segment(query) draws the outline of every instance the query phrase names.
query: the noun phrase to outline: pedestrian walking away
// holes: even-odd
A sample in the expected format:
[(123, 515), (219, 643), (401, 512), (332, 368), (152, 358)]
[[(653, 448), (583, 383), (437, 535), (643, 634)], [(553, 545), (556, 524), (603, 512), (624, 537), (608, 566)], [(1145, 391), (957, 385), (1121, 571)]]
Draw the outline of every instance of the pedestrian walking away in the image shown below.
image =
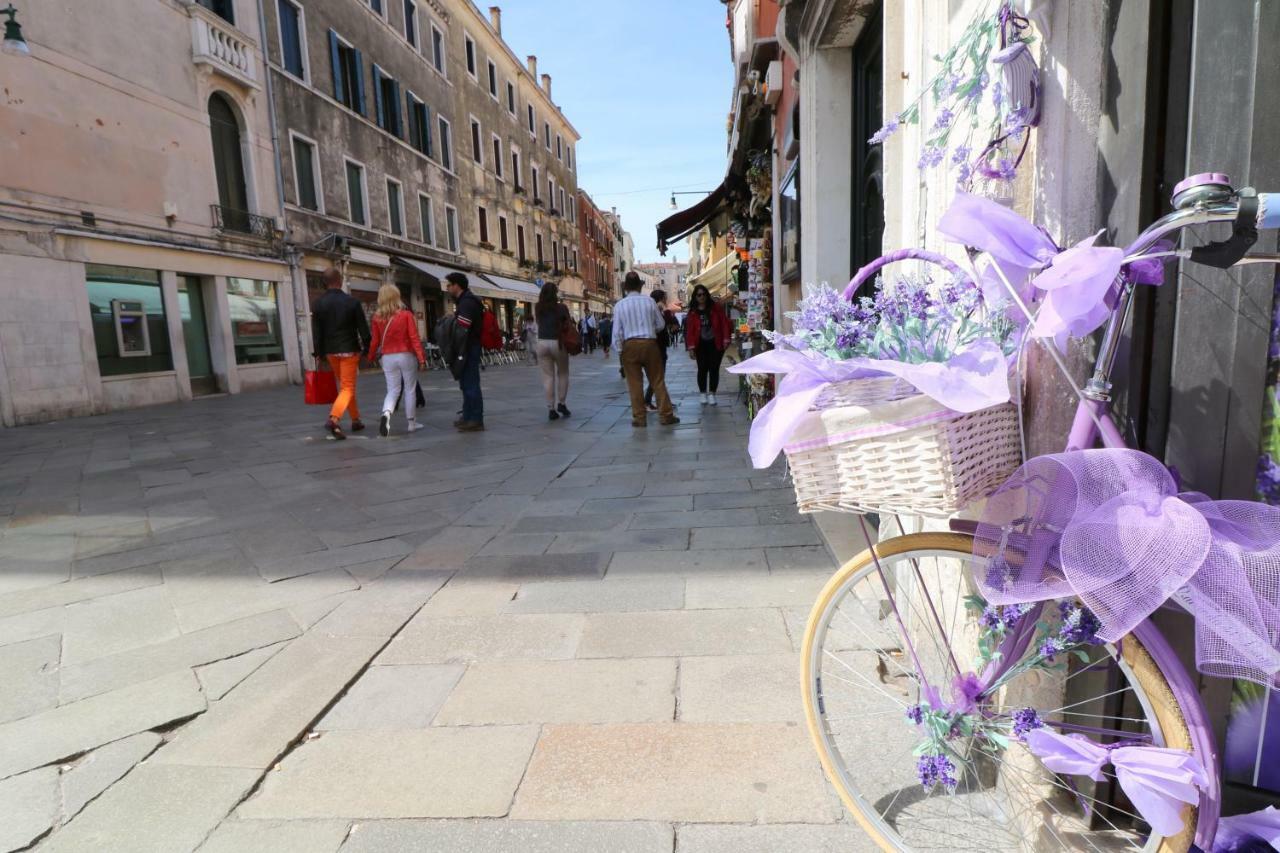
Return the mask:
[(446, 283), (449, 294), (455, 301), (455, 312), (451, 328), (448, 354), (450, 367), (459, 383), (463, 399), (462, 416), (453, 424), (460, 432), (484, 431), (483, 401), (480, 372), (482, 353), (481, 338), (483, 303), (469, 290), (469, 281), (464, 273), (454, 272), (446, 275)]
[(386, 382), (386, 392), (379, 421), (379, 434), (384, 437), (389, 435), (392, 414), (398, 399), (402, 399), (406, 420), (406, 432), (413, 432), (421, 428), (416, 419), (416, 390), (418, 383), (418, 370), (425, 367), (425, 355), (414, 315), (403, 303), (399, 289), (393, 284), (385, 284), (379, 289), (377, 307), (372, 324), (372, 338), (370, 347), (374, 361), (380, 361)]
[(536, 363), (537, 359), (536, 352), (536, 347), (538, 339), (538, 329), (536, 320), (532, 314), (527, 314), (524, 318), (522, 326), (522, 339), (525, 350), (525, 358), (528, 363)]
[(313, 350), (318, 367), (323, 359), (338, 379), (339, 391), (324, 427), (335, 439), (346, 439), (339, 423), (344, 413), (349, 413), (351, 430), (357, 432), (365, 429), (359, 413), (356, 388), (360, 360), (368, 354), (371, 334), (361, 301), (342, 291), (343, 277), (337, 268), (328, 268), (321, 278), (327, 290), (312, 305)]
[(554, 421), (562, 417), (569, 417), (571, 413), (566, 404), (569, 385), (569, 353), (560, 340), (565, 323), (573, 322), (567, 307), (559, 301), (557, 284), (549, 282), (542, 286), (535, 308), (537, 327), (537, 358), (541, 371), (549, 419)]
[[(666, 292), (659, 289), (651, 292), (650, 296), (658, 307), (664, 318), (664, 326), (657, 334), (656, 339), (658, 344), (661, 357), (663, 376), (665, 380), (665, 372), (668, 361), (669, 350), (672, 343), (671, 339), (675, 328), (674, 314), (666, 308), (667, 300)], [(647, 411), (657, 411), (657, 407), (654, 403), (654, 390), (651, 383), (646, 390), (644, 399)]]
[(589, 313), (586, 318), (587, 331), (585, 339), (586, 349), (589, 354), (594, 352), (598, 343), (598, 322), (594, 313)]
[(664, 328), (666, 322), (655, 302), (641, 293), (643, 281), (635, 271), (628, 273), (624, 282), (625, 297), (614, 306), (614, 321), (613, 334), (629, 391), (633, 427), (642, 428), (647, 426), (644, 399), (644, 380), (646, 376), (653, 387), (661, 424), (679, 424), (667, 390), (657, 338), (658, 332)]
[(720, 365), (731, 338), (731, 327), (725, 311), (712, 297), (705, 285), (697, 285), (693, 292), (684, 327), (685, 346), (691, 358), (695, 359), (697, 364), (697, 382), (703, 405), (718, 406), (716, 395), (719, 383)]
[(610, 315), (605, 315), (601, 320), (599, 324), (599, 337), (601, 346), (603, 350), (605, 359), (609, 358), (612, 341), (613, 323)]

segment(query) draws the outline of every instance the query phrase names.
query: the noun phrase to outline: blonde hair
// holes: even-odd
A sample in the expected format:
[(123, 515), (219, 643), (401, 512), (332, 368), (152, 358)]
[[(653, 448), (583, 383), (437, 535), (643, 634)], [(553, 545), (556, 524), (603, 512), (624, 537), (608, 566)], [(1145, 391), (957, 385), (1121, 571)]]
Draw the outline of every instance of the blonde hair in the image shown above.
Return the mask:
[(379, 288), (377, 302), (376, 315), (384, 321), (388, 321), (400, 310), (405, 309), (400, 291), (395, 284), (384, 284)]

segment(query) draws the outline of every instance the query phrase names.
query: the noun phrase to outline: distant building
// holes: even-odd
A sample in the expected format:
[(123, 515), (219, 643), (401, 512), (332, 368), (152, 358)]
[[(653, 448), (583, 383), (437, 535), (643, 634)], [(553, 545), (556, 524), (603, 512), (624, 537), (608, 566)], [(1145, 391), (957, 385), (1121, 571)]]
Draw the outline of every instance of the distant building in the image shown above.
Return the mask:
[(640, 273), (647, 283), (646, 292), (656, 289), (663, 289), (668, 295), (669, 300), (685, 303), (684, 288), (687, 279), (688, 267), (686, 263), (666, 262), (658, 263), (641, 263), (635, 265), (635, 269)]
[(577, 193), (579, 243), (580, 247), (580, 271), (584, 284), (584, 292), (588, 300), (588, 307), (591, 311), (603, 312), (609, 309), (616, 297), (615, 248), (617, 241), (613, 230), (605, 216), (596, 206), (586, 192), (580, 189)]

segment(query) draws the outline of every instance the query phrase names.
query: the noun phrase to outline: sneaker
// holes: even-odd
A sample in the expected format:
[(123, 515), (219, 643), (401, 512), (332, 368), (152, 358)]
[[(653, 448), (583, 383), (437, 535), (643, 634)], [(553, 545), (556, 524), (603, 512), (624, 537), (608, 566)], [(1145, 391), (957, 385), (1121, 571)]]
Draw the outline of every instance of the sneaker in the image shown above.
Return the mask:
[(646, 411), (651, 412), (658, 412), (658, 407), (653, 403), (646, 403), (645, 405)]
[(457, 426), (457, 430), (461, 432), (469, 432), (484, 431), (485, 429), (483, 422), (473, 421), (463, 421)]
[(569, 411), (563, 402), (557, 405), (557, 409), (560, 415), (566, 418), (570, 417), (570, 409)]
[(662, 425), (675, 425), (681, 422), (679, 418), (673, 415), (669, 418), (660, 420)]
[(419, 423), (415, 420), (407, 422), (406, 431), (410, 433), (415, 432), (424, 428), (424, 425)]
[(391, 412), (383, 412), (379, 419), (379, 435), (386, 438), (390, 432)]
[(559, 419), (560, 417), (559, 413), (554, 409), (549, 409), (548, 414), (549, 420), (554, 421)]
[(708, 404), (711, 406), (718, 406), (717, 398), (715, 394), (710, 394)]
[(332, 436), (335, 440), (344, 440), (346, 436), (341, 429), (337, 421), (330, 417), (326, 422), (324, 427)]
[(351, 430), (354, 432), (359, 432), (364, 430), (365, 426), (362, 420), (357, 419), (353, 419), (351, 425)]
[(709, 402), (709, 397), (710, 395), (705, 392), (701, 394), (701, 403), (706, 406)]

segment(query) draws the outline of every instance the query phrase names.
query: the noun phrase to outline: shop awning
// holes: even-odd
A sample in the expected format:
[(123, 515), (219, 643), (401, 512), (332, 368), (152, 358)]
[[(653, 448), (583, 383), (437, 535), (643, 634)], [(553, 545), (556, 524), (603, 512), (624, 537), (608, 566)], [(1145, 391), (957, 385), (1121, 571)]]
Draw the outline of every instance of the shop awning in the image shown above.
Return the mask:
[(731, 279), (731, 273), (738, 260), (736, 253), (730, 252), (697, 275), (689, 279), (686, 286), (686, 293), (691, 293), (693, 288), (699, 285), (705, 286), (712, 296), (717, 296), (727, 288)]
[(455, 272), (461, 272), (467, 275), (470, 290), (477, 295), (501, 299), (522, 298), (506, 294), (501, 287), (494, 284), (476, 272), (440, 264), (397, 256), (393, 259), (399, 263), (419, 271), (436, 280), (442, 290), (446, 289), (445, 278), (448, 274)]
[(669, 246), (700, 228), (720, 212), (727, 198), (726, 185), (724, 182), (703, 199), (687, 209), (678, 212), (657, 224), (658, 250), (663, 256)]
[(491, 273), (483, 273), (482, 277), (510, 293), (506, 298), (529, 302), (536, 301), (540, 293), (540, 288), (532, 282), (512, 278)]

